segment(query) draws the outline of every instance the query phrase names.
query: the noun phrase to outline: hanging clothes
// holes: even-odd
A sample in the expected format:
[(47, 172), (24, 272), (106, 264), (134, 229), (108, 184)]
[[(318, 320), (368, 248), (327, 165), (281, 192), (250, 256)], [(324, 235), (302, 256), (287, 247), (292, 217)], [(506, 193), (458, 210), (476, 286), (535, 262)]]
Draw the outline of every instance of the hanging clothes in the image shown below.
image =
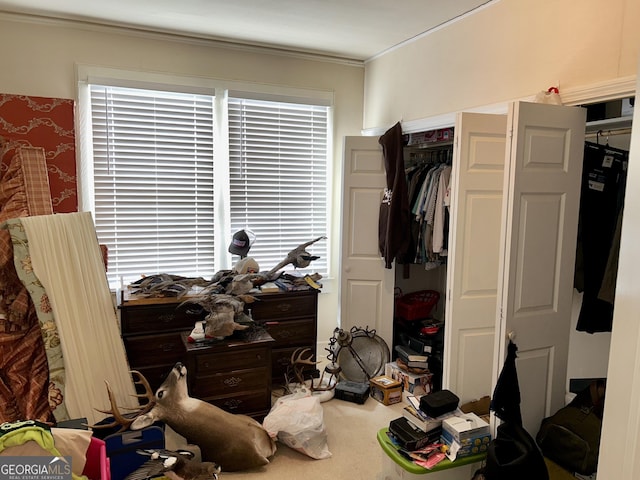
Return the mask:
[(615, 280), (617, 273), (617, 258), (620, 238), (617, 229), (621, 226), (628, 160), (628, 151), (586, 141), (585, 146), (581, 193), (576, 264), (574, 284), (577, 290), (584, 293), (576, 330), (590, 333), (611, 331), (614, 305)]
[(409, 241), (410, 222), (409, 218), (408, 193), (405, 172), (403, 152), (403, 138), (401, 124), (398, 122), (380, 137), (379, 142), (382, 147), (386, 173), (386, 185), (380, 207), (379, 216), (379, 250), (387, 269), (391, 269), (394, 259), (403, 257), (406, 253)]
[(407, 181), (409, 188), (409, 205), (411, 213), (411, 239), (407, 256), (407, 263), (423, 264), (426, 269), (432, 269), (443, 264), (447, 253), (448, 221), (448, 197), (451, 169), (452, 145), (443, 149), (432, 151), (427, 150), (419, 155), (418, 160), (409, 166), (406, 171)]

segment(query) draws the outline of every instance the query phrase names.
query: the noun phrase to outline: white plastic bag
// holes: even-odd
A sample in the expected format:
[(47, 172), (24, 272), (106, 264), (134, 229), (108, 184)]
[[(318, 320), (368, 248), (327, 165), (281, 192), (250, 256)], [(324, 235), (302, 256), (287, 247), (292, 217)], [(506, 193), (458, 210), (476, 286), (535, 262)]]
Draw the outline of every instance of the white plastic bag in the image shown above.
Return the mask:
[(264, 419), (263, 426), (272, 438), (276, 438), (282, 443), (294, 449), (315, 459), (324, 459), (332, 456), (327, 444), (327, 434), (323, 419), (323, 410), (319, 399), (315, 396), (311, 396), (307, 390), (300, 390), (293, 394), (284, 396), (278, 399)]
[(535, 102), (538, 103), (557, 105), (562, 105), (562, 101), (559, 93), (559, 89), (556, 87), (551, 87), (546, 91), (542, 91), (537, 94), (535, 98)]

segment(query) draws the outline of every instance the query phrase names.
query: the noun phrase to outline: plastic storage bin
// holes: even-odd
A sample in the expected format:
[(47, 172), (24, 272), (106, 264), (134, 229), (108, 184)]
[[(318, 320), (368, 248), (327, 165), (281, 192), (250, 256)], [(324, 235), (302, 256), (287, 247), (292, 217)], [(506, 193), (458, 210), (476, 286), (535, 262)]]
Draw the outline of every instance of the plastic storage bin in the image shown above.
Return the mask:
[(440, 293), (434, 290), (424, 290), (397, 296), (395, 303), (395, 316), (408, 321), (428, 318), (432, 310), (437, 304), (440, 297)]
[(110, 462), (106, 455), (106, 446), (104, 441), (97, 438), (93, 437), (90, 442), (89, 446), (86, 453), (86, 460), (85, 467), (82, 473), (90, 479), (88, 480), (111, 480), (110, 469)]

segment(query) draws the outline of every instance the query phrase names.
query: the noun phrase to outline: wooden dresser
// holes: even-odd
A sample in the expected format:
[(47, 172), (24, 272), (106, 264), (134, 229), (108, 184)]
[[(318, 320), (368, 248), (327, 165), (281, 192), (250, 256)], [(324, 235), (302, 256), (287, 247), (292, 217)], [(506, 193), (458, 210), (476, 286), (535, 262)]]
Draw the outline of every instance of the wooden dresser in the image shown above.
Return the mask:
[(271, 407), (271, 350), (274, 340), (265, 330), (256, 335), (235, 334), (234, 336), (206, 344), (200, 343), (189, 343), (187, 339), (189, 332), (183, 332), (182, 339), (186, 352), (187, 377), (190, 395), (213, 404), (229, 412), (249, 415), (261, 420), (269, 411)]
[[(263, 324), (271, 338), (269, 352), (238, 349), (213, 348), (207, 352), (206, 358), (201, 358), (204, 354), (200, 351), (195, 353), (201, 364), (188, 359), (186, 344), (183, 340), (194, 327), (196, 321), (203, 320), (207, 312), (196, 304), (186, 304), (174, 298), (139, 298), (123, 295), (119, 304), (121, 316), (121, 333), (131, 369), (139, 370), (149, 381), (153, 389), (157, 389), (176, 362), (181, 361), (188, 366), (192, 396), (219, 404), (219, 400), (229, 393), (228, 386), (219, 380), (225, 371), (244, 370), (254, 378), (267, 378), (276, 386), (284, 385), (284, 377), (292, 355), (297, 348), (309, 348), (307, 355), (315, 355), (317, 338), (317, 301), (318, 293), (315, 289), (292, 292), (260, 293), (255, 295), (257, 301), (244, 306), (258, 324)], [(245, 400), (245, 406), (237, 409), (256, 413), (261, 410), (254, 401)], [(194, 377), (206, 377), (217, 382), (205, 385), (201, 382), (191, 383)], [(306, 370), (308, 375), (316, 374), (312, 367)], [(223, 405), (227, 410), (232, 410), (232, 405)], [(193, 365), (198, 370), (192, 371)]]
[[(284, 385), (285, 379), (284, 377), (292, 355), (297, 348), (309, 348), (309, 352), (305, 356), (312, 354), (316, 361), (317, 337), (317, 311), (318, 291), (311, 289), (302, 291), (270, 293), (264, 293), (256, 295), (258, 301), (245, 305), (245, 311), (250, 311), (253, 319), (257, 322), (264, 323), (267, 330), (275, 341), (272, 350), (272, 379), (275, 387)], [(304, 369), (308, 375), (316, 376), (317, 370), (313, 368)]]
[(207, 312), (201, 307), (195, 304), (185, 304), (174, 298), (144, 298), (138, 299), (124, 296), (119, 304), (121, 324), (121, 332), (130, 368), (141, 372), (149, 382), (154, 391), (159, 387), (177, 361), (184, 362), (186, 352), (181, 337), (182, 332), (190, 332), (194, 327), (196, 321), (203, 320)]

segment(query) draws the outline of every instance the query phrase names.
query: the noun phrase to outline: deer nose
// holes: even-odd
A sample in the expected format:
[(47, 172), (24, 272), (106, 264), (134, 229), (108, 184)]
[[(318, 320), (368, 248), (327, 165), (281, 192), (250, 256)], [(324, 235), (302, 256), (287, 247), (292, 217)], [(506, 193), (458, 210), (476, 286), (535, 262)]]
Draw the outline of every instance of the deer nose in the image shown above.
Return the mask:
[(177, 362), (174, 366), (173, 369), (178, 373), (179, 377), (183, 377), (186, 373), (186, 369), (185, 365), (181, 362)]

